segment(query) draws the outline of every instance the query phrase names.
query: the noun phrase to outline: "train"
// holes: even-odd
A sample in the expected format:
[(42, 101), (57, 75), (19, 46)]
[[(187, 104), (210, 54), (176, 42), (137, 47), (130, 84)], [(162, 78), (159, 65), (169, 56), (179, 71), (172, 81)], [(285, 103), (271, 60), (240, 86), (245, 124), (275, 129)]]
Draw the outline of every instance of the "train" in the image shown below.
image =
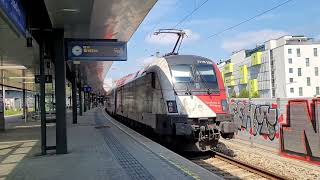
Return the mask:
[(182, 149), (186, 151), (209, 151), (215, 148), (218, 142), (220, 137), (227, 138), (232, 138), (236, 130), (232, 115), (229, 113), (226, 93), (221, 74), (216, 64), (211, 59), (193, 55), (170, 55), (161, 57), (154, 57), (154, 60), (139, 71), (128, 75), (116, 81), (114, 86), (108, 92), (106, 98), (106, 111), (111, 115), (130, 124), (137, 125), (142, 128), (146, 128), (150, 129), (164, 141)]

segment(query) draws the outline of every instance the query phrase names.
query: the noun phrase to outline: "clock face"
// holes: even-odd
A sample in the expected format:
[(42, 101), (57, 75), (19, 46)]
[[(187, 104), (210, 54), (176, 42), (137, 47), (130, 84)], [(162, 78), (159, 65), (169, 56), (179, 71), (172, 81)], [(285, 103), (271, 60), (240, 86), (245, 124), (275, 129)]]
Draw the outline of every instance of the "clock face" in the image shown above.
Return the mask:
[(82, 53), (82, 48), (81, 47), (77, 45), (78, 46), (74, 46), (72, 49), (72, 51), (73, 55), (78, 56), (80, 56)]

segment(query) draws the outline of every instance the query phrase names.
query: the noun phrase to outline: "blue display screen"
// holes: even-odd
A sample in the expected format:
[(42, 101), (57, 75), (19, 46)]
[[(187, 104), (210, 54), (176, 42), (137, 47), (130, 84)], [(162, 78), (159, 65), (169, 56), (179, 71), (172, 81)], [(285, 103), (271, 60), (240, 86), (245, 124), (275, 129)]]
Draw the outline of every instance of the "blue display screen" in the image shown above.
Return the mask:
[(127, 51), (126, 42), (122, 42), (106, 40), (84, 40), (70, 39), (66, 39), (66, 46), (67, 60), (84, 61), (126, 61), (127, 59)]

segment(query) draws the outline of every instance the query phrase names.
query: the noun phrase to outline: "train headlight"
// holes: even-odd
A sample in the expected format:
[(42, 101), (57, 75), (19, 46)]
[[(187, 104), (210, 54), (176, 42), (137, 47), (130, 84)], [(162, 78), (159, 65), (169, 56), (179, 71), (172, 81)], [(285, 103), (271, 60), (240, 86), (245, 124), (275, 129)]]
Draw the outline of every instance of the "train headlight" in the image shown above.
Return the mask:
[(168, 112), (171, 113), (177, 113), (178, 112), (177, 108), (176, 101), (167, 101)]
[(227, 100), (223, 100), (221, 101), (222, 109), (224, 112), (228, 112), (228, 108), (229, 110), (228, 105), (228, 104)]

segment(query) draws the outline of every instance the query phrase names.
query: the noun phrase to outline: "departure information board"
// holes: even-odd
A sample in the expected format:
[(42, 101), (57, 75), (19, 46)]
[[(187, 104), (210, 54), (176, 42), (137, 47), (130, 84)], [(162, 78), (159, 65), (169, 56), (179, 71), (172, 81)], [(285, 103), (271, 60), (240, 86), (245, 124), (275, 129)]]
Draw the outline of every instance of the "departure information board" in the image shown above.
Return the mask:
[(67, 57), (66, 58), (67, 60), (80, 61), (126, 61), (127, 59), (127, 49), (126, 42), (114, 41), (100, 39), (98, 40), (93, 40), (87, 39), (89, 40), (79, 39), (66, 39), (66, 53)]

